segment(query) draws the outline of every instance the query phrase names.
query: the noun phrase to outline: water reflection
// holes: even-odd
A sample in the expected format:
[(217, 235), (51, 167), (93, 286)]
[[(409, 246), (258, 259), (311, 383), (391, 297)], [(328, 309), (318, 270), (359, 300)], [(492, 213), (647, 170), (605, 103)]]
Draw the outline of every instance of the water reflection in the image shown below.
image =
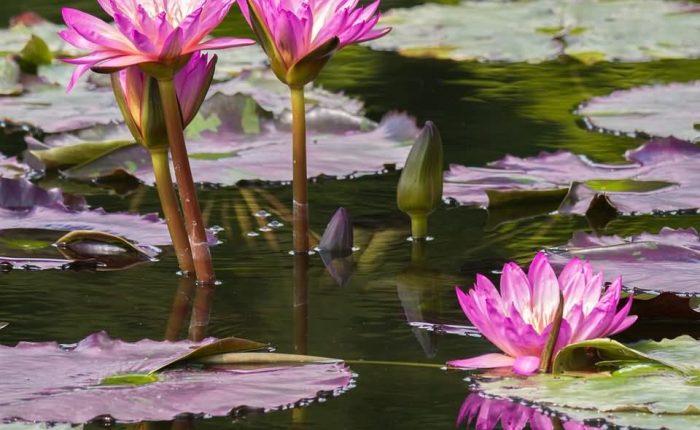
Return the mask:
[[(306, 355), (308, 352), (308, 328), (309, 313), (308, 296), (309, 274), (309, 253), (299, 253), (294, 255), (293, 280), (293, 339), (294, 353)], [(305, 428), (306, 418), (306, 410), (302, 407), (296, 407), (292, 410), (291, 429), (300, 430)]]
[(443, 304), (442, 300), (444, 289), (456, 284), (457, 280), (431, 268), (428, 259), (428, 248), (430, 241), (423, 239), (414, 239), (411, 243), (411, 262), (402, 272), (397, 275), (395, 280), (397, 289), (397, 293), (407, 321), (412, 326), (412, 330), (427, 358), (435, 358), (438, 351), (438, 335), (437, 330), (426, 330), (426, 326), (432, 328), (440, 325)]
[(456, 422), (457, 427), (464, 427), (476, 430), (491, 430), (500, 426), (504, 430), (521, 430), (528, 427), (533, 430), (592, 430), (602, 428), (597, 426), (588, 426), (578, 422), (551, 415), (547, 415), (544, 411), (505, 399), (483, 397), (480, 393), (470, 393), (463, 403), (459, 411)]

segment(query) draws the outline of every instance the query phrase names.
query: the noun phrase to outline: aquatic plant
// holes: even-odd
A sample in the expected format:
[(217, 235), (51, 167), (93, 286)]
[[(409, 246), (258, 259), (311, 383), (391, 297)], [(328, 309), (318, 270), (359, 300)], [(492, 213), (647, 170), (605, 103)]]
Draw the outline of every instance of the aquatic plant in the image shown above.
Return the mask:
[(328, 272), (338, 285), (343, 286), (348, 282), (352, 274), (354, 268), (352, 258), (354, 239), (354, 235), (352, 223), (348, 211), (343, 207), (339, 207), (329, 222), (319, 242), (318, 248), (320, 256)]
[(62, 15), (68, 29), (58, 33), (64, 40), (75, 47), (90, 51), (88, 55), (63, 61), (77, 66), (68, 87), (72, 88), (80, 77), (90, 69), (105, 72), (112, 72), (133, 65), (137, 65), (171, 75), (187, 62), (191, 54), (198, 51), (220, 49), (253, 44), (253, 40), (234, 38), (217, 38), (205, 40), (209, 33), (221, 23), (235, 0), (181, 0), (177, 1), (157, 0), (146, 2), (136, 2), (129, 0), (97, 0), (106, 13), (114, 19), (115, 26), (108, 24), (96, 17), (73, 8), (62, 8)]
[[(505, 264), (500, 280), (500, 294), (489, 279), (478, 273), (474, 289), (465, 294), (460, 288), (455, 289), (463, 311), (478, 330), (505, 354), (491, 353), (476, 357), (448, 362), (451, 366), (465, 368), (482, 368), (511, 367), (515, 373), (525, 375), (548, 369), (552, 358), (565, 346), (581, 341), (609, 336), (621, 332), (634, 323), (636, 316), (628, 316), (632, 303), (632, 298), (617, 312), (622, 286), (620, 276), (603, 292), (603, 273), (593, 273), (590, 263), (574, 258), (568, 262), (557, 279), (545, 253), (540, 252), (535, 256), (526, 275), (518, 265), (512, 262)], [(553, 337), (557, 342), (550, 342)]]
[(271, 67), (278, 79), (290, 87), (293, 122), (293, 204), (294, 252), (305, 253), (309, 251), (308, 234), (308, 200), (306, 158), (306, 128), (304, 86), (314, 80), (335, 52), (350, 44), (380, 38), (391, 29), (374, 29), (379, 17), (376, 12), (379, 0), (365, 7), (356, 8), (356, 2), (345, 0), (318, 1), (314, 0), (295, 0), (283, 2), (279, 0), (237, 0), (242, 12), (271, 62)]
[(442, 200), (443, 188), (443, 154), (442, 141), (438, 129), (431, 121), (427, 121), (423, 129), (417, 138), (409, 154), (400, 178), (397, 190), (397, 202), (399, 209), (406, 213), (410, 216), (412, 225), (412, 238), (427, 238), (427, 218), (438, 206)]
[[(111, 75), (114, 93), (127, 125), (135, 139), (147, 149), (150, 155), (154, 175), (161, 204), (168, 226), (180, 268), (184, 273), (196, 273), (186, 229), (182, 221), (175, 191), (173, 187), (168, 159), (169, 146), (164, 114), (157, 81), (143, 72), (138, 66), (131, 66)], [(216, 62), (216, 55), (210, 60), (206, 56), (196, 52), (188, 62), (175, 76), (174, 80), (184, 128), (188, 125), (194, 117), (205, 97), (211, 83)]]
[(223, 20), (234, 0), (169, 1), (157, 0), (143, 4), (125, 0), (98, 0), (103, 9), (114, 19), (116, 25), (112, 26), (93, 16), (72, 8), (63, 8), (63, 17), (69, 29), (60, 33), (61, 37), (72, 45), (91, 51), (87, 56), (64, 60), (77, 66), (68, 87), (72, 88), (78, 78), (89, 69), (99, 72), (112, 73), (129, 66), (138, 66), (157, 81), (164, 120), (164, 126), (169, 142), (197, 278), (200, 282), (209, 283), (214, 281), (214, 272), (191, 170), (183, 131), (184, 127), (175, 84), (175, 75), (189, 60), (192, 53), (206, 49), (217, 49), (254, 44), (250, 39), (221, 38), (204, 41), (207, 35)]

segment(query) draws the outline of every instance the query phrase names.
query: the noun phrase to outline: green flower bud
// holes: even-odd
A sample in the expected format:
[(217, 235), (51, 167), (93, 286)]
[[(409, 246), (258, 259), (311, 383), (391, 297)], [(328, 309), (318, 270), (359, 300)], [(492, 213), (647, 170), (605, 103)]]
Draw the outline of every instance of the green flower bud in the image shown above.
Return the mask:
[(409, 154), (400, 178), (397, 191), (397, 203), (400, 210), (408, 214), (412, 221), (412, 237), (417, 238), (425, 238), (427, 234), (427, 217), (438, 207), (442, 200), (443, 184), (443, 151), (441, 137), (435, 125), (428, 120), (417, 138)]

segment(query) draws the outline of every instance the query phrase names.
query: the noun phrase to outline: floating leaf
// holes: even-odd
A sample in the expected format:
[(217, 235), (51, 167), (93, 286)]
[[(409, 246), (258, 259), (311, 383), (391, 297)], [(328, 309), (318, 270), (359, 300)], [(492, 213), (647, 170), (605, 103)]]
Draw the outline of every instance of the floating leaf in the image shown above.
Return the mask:
[(97, 231), (76, 230), (68, 233), (57, 240), (55, 244), (60, 253), (70, 260), (76, 261), (93, 260), (102, 266), (111, 270), (127, 268), (145, 262), (154, 261), (160, 250), (154, 247), (145, 247), (136, 245), (121, 237)]
[(18, 64), (10, 58), (6, 57), (0, 57), (0, 96), (15, 96), (20, 95), (23, 91), (23, 86), (20, 81), (20, 69)]
[(699, 120), (696, 113), (700, 106), (700, 82), (664, 84), (663, 85), (643, 86), (627, 90), (616, 91), (609, 95), (593, 98), (579, 107), (576, 113), (585, 117), (587, 125), (593, 128), (629, 134), (642, 134), (650, 136), (671, 137), (692, 141), (696, 141), (700, 136), (700, 132), (697, 127)]
[(77, 130), (101, 124), (105, 125), (113, 122), (122, 121), (122, 117), (110, 88), (89, 89), (86, 85), (78, 85), (70, 93), (66, 93), (65, 87), (57, 85), (36, 85), (28, 86), (25, 91), (20, 97), (0, 97), (0, 117), (10, 124), (28, 125), (48, 133), (54, 133)]
[(653, 418), (653, 414), (676, 419), (685, 414), (696, 419), (700, 412), (700, 387), (691, 383), (699, 370), (695, 359), (700, 351), (700, 342), (688, 336), (683, 336), (675, 339), (665, 339), (661, 342), (645, 341), (634, 344), (629, 347), (607, 339), (591, 340), (567, 347), (560, 352), (554, 364), (555, 370), (580, 370), (582, 362), (587, 365), (590, 357), (594, 357), (599, 365), (612, 365), (622, 370), (606, 374), (597, 374), (592, 377), (541, 374), (533, 377), (492, 379), (479, 382), (479, 389), (490, 395), (526, 400), (564, 413), (577, 419), (603, 418), (622, 426), (629, 425), (630, 420), (644, 423), (643, 417)]
[[(111, 339), (104, 333), (96, 333), (72, 346), (49, 343), (21, 343), (14, 347), (0, 346), (2, 391), (0, 395), (0, 421), (15, 420), (84, 423), (96, 418), (108, 416), (120, 422), (153, 421), (170, 420), (184, 413), (213, 416), (227, 416), (233, 409), (244, 408), (266, 411), (313, 399), (324, 393), (339, 392), (347, 387), (351, 380), (351, 372), (340, 361), (289, 365), (281, 354), (267, 365), (247, 366), (224, 366), (206, 367), (185, 365), (160, 371), (155, 378), (145, 376), (168, 364), (192, 355), (218, 341), (210, 338), (198, 343), (188, 341), (162, 342), (147, 340), (130, 343)], [(217, 347), (203, 355), (223, 351)], [(240, 344), (235, 342), (231, 345), (235, 351)], [(224, 338), (219, 344), (229, 342), (233, 340)], [(119, 382), (115, 386), (104, 382)], [(133, 382), (149, 382), (140, 385)]]
[(33, 34), (32, 36), (25, 46), (19, 54), (18, 59), (20, 66), (25, 73), (29, 73), (36, 74), (38, 66), (51, 64), (53, 60), (53, 56), (48, 46), (45, 41)]
[(567, 55), (588, 64), (600, 61), (642, 61), (666, 58), (692, 58), (700, 56), (700, 49), (693, 42), (700, 34), (696, 21), (695, 8), (687, 3), (656, 0), (584, 0), (573, 2), (558, 0), (534, 0), (516, 2), (496, 1), (463, 1), (455, 5), (447, 5), (431, 3), (405, 9), (394, 9), (384, 15), (383, 22), (392, 28), (392, 36), (375, 40), (369, 43), (374, 49), (393, 50), (407, 56), (446, 58), (456, 60), (535, 62), (552, 60), (562, 55)]
[(529, 201), (533, 204), (542, 205), (557, 199), (566, 192), (557, 209), (561, 213), (586, 214), (598, 195), (604, 195), (607, 201), (618, 213), (633, 214), (664, 212), (700, 208), (700, 189), (696, 185), (700, 179), (696, 174), (696, 167), (700, 160), (700, 148), (690, 143), (671, 138), (652, 140), (640, 147), (625, 154), (630, 164), (599, 164), (569, 152), (542, 153), (536, 157), (522, 158), (508, 156), (491, 164), (486, 169), (452, 165), (445, 178), (445, 196), (450, 197), (465, 205), (491, 206), (491, 198), (495, 207)]
[[(63, 268), (71, 264), (76, 257), (76, 253), (82, 253), (82, 260), (88, 253), (95, 257), (102, 252), (101, 261), (106, 262), (115, 256), (110, 257), (108, 253), (125, 248), (116, 247), (112, 244), (79, 241), (62, 250), (74, 252), (69, 259), (59, 253), (57, 248), (43, 245), (54, 242), (67, 232), (78, 230), (88, 230), (94, 233), (80, 233), (84, 239), (97, 237), (95, 232), (102, 232), (126, 238), (130, 244), (132, 258), (134, 250), (138, 249), (139, 261), (149, 260), (160, 251), (154, 246), (171, 244), (166, 223), (155, 214), (141, 215), (122, 213), (108, 213), (100, 209), (89, 209), (82, 198), (63, 194), (59, 189), (45, 190), (23, 179), (15, 180), (0, 177), (0, 253), (5, 254), (0, 257), (0, 263), (3, 267), (30, 268)], [(215, 239), (212, 234), (209, 239), (214, 243)]]
[(65, 26), (52, 23), (31, 12), (28, 12), (11, 19), (12, 24), (9, 29), (0, 29), (0, 39), (4, 43), (0, 47), (0, 54), (19, 54), (34, 37), (40, 38), (47, 45), (51, 52), (55, 54), (75, 56), (84, 52), (78, 50), (58, 36), (59, 32), (66, 29)]
[(606, 282), (612, 282), (616, 276), (621, 276), (626, 287), (656, 292), (669, 292), (692, 295), (700, 294), (700, 285), (697, 280), (700, 275), (700, 238), (694, 229), (673, 229), (664, 227), (656, 234), (645, 233), (628, 238), (616, 236), (597, 236), (579, 232), (575, 233), (570, 242), (565, 245), (551, 250), (550, 259), (553, 265), (561, 267), (574, 255), (590, 261), (594, 271), (604, 273)]
[[(211, 123), (216, 130), (198, 129), (188, 144), (194, 178), (197, 182), (232, 185), (244, 180), (287, 181), (292, 180), (290, 143), (291, 135), (284, 118), (278, 119), (269, 115), (259, 106), (260, 133), (249, 134), (245, 132), (243, 112), (249, 97), (238, 94), (229, 96), (217, 93), (204, 103), (201, 112), (205, 119), (215, 116), (220, 120)], [(309, 177), (325, 176), (344, 177), (356, 174), (381, 172), (387, 165), (401, 166), (410, 148), (410, 143), (418, 131), (414, 120), (403, 114), (390, 113), (378, 124), (368, 121), (353, 125), (347, 119), (351, 114), (343, 110), (320, 108), (315, 115), (317, 125), (309, 124), (309, 130), (318, 129), (309, 145)], [(136, 145), (122, 145), (119, 137), (127, 133), (123, 126), (112, 126), (70, 134), (53, 135), (43, 144), (34, 142), (35, 146), (70, 148), (70, 144), (89, 145), (100, 148), (106, 142), (112, 142), (113, 146), (101, 156), (63, 171), (66, 177), (79, 180), (92, 180), (111, 176), (118, 172), (125, 172), (148, 184), (155, 183), (147, 151)]]

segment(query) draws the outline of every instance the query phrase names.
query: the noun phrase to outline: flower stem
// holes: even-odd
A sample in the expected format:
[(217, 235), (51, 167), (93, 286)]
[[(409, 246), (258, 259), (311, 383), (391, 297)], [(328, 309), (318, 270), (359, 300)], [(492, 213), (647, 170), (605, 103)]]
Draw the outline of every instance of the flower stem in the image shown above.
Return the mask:
[(190, 244), (186, 230), (182, 220), (176, 194), (174, 189), (170, 172), (167, 149), (150, 150), (150, 152), (157, 190), (177, 258), (180, 269), (185, 276), (196, 273), (190, 248)]
[(306, 253), (309, 251), (308, 231), (309, 220), (308, 213), (308, 198), (307, 175), (306, 152), (306, 133), (304, 92), (303, 87), (290, 87), (291, 92), (292, 112), (293, 152), (293, 241), (295, 253)]
[(541, 356), (540, 367), (540, 371), (547, 373), (552, 373), (552, 363), (559, 334), (563, 318), (564, 304), (564, 298), (562, 292), (559, 290), (559, 301), (555, 316), (547, 342)]
[(428, 227), (427, 216), (420, 214), (422, 215), (411, 215), (411, 225), (412, 235), (413, 239), (426, 239), (428, 231)]
[(215, 280), (215, 276), (205, 229), (189, 162), (184, 136), (182, 120), (174, 84), (172, 78), (157, 79), (161, 96), (170, 146), (177, 183), (187, 231), (189, 236), (197, 281), (202, 284), (212, 284)]

